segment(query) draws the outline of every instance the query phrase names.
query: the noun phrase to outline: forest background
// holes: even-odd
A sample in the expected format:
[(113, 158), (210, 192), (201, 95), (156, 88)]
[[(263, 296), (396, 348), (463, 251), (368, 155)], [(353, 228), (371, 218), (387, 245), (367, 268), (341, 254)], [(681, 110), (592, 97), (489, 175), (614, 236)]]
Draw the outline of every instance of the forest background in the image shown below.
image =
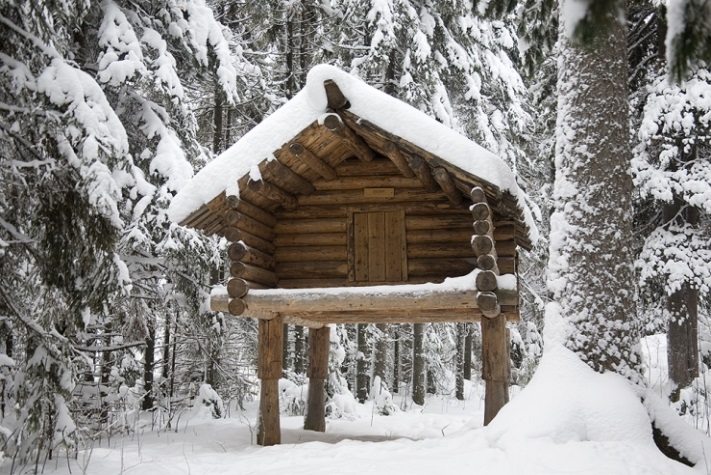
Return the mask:
[[(521, 254), (522, 320), (511, 328), (512, 384), (523, 385), (530, 379), (542, 351), (543, 314), (551, 296), (547, 287), (549, 219), (555, 203), (554, 190), (558, 68), (557, 7), (552, 1), (500, 2), (369, 0), (231, 2), (194, 0), (131, 1), (7, 1), (0, 3), (0, 412), (1, 452), (19, 462), (40, 464), (60, 448), (72, 450), (112, 433), (132, 430), (126, 414), (149, 410), (157, 427), (170, 426), (197, 395), (211, 402), (215, 417), (223, 417), (230, 402), (240, 405), (256, 394), (256, 324), (209, 311), (206, 302), (211, 286), (224, 282), (224, 240), (209, 238), (170, 222), (165, 213), (172, 197), (205, 164), (301, 90), (312, 65), (331, 63), (425, 112), (502, 157), (516, 173), (544, 236), (532, 252)], [(693, 61), (676, 80), (667, 75), (667, 18), (664, 4), (636, 0), (628, 5), (627, 57), (634, 199), (633, 233), (629, 247), (634, 250), (637, 309), (632, 321), (637, 335), (668, 333), (670, 377), (664, 396), (708, 432), (707, 376), (711, 348), (708, 293), (711, 275), (708, 216), (711, 211), (711, 75), (703, 62)], [(414, 395), (415, 404), (424, 392), (461, 394), (462, 380), (479, 377), (478, 325), (435, 324), (420, 326), (337, 326), (332, 344), (332, 369), (360, 401), (368, 397), (373, 371), (381, 373), (389, 390)], [(304, 380), (306, 344), (303, 328), (290, 327), (286, 344), (285, 377), (298, 384)], [(304, 410), (296, 399), (286, 410)]]

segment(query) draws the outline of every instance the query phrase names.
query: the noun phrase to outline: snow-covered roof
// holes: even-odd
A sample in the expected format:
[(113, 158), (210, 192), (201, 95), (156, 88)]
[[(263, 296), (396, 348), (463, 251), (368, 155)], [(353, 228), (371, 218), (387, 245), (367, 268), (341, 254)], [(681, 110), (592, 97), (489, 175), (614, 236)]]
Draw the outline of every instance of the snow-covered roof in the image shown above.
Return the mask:
[(503, 160), (470, 140), (418, 110), (366, 84), (359, 79), (333, 66), (319, 64), (309, 72), (305, 88), (283, 106), (242, 137), (239, 141), (203, 168), (174, 198), (168, 211), (171, 221), (185, 224), (189, 216), (223, 193), (239, 196), (239, 180), (247, 175), (257, 181), (260, 177), (259, 166), (261, 162), (275, 160), (275, 152), (312, 124), (320, 122), (329, 111), (329, 102), (324, 83), (332, 80), (349, 102), (348, 113), (404, 141), (440, 159), (446, 164), (497, 188), (506, 195), (512, 197), (516, 214), (525, 226), (529, 242), (535, 242), (538, 237), (535, 224), (513, 173)]

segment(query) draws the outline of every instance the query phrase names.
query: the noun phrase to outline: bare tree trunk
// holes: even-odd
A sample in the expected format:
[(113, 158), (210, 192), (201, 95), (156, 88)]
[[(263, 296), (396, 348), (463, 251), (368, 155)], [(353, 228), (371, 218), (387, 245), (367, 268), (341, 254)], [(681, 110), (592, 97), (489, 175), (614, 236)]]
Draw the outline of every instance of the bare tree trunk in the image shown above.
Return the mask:
[(301, 374), (305, 373), (306, 349), (307, 348), (304, 327), (296, 325), (294, 327), (294, 370), (296, 374)]
[[(670, 397), (671, 401), (678, 401), (681, 389), (689, 387), (695, 378), (699, 376), (698, 325), (698, 312), (699, 290), (691, 287), (688, 282), (684, 282), (679, 289), (666, 297), (666, 308), (669, 313), (669, 320), (667, 338), (667, 355), (670, 380), (675, 384)], [(700, 217), (698, 209), (685, 204), (678, 196), (673, 202), (664, 206), (663, 217), (665, 224), (689, 225), (694, 226), (698, 225)]]
[(459, 400), (464, 400), (464, 385), (465, 343), (466, 323), (457, 323), (457, 333), (456, 372), (456, 398)]
[(471, 324), (467, 323), (465, 327), (466, 331), (465, 339), (464, 344), (464, 360), (463, 375), (464, 379), (471, 381), (472, 363), (472, 350), (473, 352), (472, 343), (472, 331)]
[(412, 398), (414, 403), (420, 405), (424, 405), (425, 401), (425, 394), (426, 390), (425, 383), (426, 359), (424, 353), (424, 324), (417, 323), (413, 325), (413, 358), (412, 373), (413, 389)]
[(387, 324), (376, 324), (376, 329), (377, 329), (374, 347), (373, 358), (373, 380), (379, 376), (382, 382), (386, 382), (387, 352), (388, 341), (387, 336)]
[(394, 324), (390, 326), (392, 332), (393, 344), (393, 369), (392, 392), (399, 392), (400, 376), (400, 332), (399, 330), (400, 324)]
[(360, 403), (364, 403), (368, 398), (369, 388), (368, 356), (370, 352), (368, 347), (367, 334), (367, 324), (357, 324), (357, 348), (358, 354), (356, 358), (356, 397)]
[(144, 372), (143, 370), (144, 388), (145, 394), (143, 398), (142, 405), (142, 410), (151, 410), (154, 406), (155, 400), (153, 384), (154, 380), (153, 371), (154, 373), (155, 351), (155, 323), (149, 319), (146, 326), (148, 330), (145, 341), (146, 345), (144, 359)]

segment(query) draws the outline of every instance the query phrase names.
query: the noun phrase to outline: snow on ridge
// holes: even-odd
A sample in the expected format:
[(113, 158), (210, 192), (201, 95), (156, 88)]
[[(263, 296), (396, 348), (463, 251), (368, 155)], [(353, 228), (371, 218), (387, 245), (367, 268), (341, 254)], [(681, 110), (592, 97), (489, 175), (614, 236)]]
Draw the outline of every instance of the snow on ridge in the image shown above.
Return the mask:
[(538, 238), (537, 228), (513, 173), (502, 159), (446, 126), (411, 106), (368, 85), (359, 79), (333, 66), (327, 65), (317, 65), (308, 73), (306, 87), (287, 103), (246, 134), (231, 147), (201, 170), (173, 199), (168, 212), (172, 221), (179, 222), (223, 191), (238, 195), (237, 181), (259, 163), (313, 122), (317, 121), (327, 110), (327, 99), (323, 81), (333, 80), (351, 103), (350, 112), (404, 139), (467, 172), (492, 183), (515, 196), (524, 212), (524, 219), (529, 228), (531, 241), (535, 242)]

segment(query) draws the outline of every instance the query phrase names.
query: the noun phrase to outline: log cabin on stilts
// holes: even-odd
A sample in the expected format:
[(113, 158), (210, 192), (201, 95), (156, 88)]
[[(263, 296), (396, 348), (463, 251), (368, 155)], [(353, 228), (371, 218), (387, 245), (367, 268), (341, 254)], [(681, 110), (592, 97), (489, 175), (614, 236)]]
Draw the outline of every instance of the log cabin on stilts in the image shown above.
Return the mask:
[(232, 262), (228, 284), (213, 291), (211, 309), (258, 320), (261, 391), (258, 443), (266, 446), (280, 443), (278, 380), (282, 377), (283, 330), (285, 322), (309, 328), (309, 387), (305, 429), (325, 431), (325, 381), (328, 374), (329, 324), (457, 322), (482, 322), (483, 378), (486, 382), (484, 424), (488, 423), (508, 400), (509, 350), (506, 321), (518, 321), (517, 247), (530, 249), (536, 231), (511, 170), (499, 158), (421, 112), (332, 67), (319, 66), (310, 71), (305, 89), (199, 172), (175, 197), (169, 211), (172, 220), (211, 235), (218, 234), (231, 242), (227, 252)]

